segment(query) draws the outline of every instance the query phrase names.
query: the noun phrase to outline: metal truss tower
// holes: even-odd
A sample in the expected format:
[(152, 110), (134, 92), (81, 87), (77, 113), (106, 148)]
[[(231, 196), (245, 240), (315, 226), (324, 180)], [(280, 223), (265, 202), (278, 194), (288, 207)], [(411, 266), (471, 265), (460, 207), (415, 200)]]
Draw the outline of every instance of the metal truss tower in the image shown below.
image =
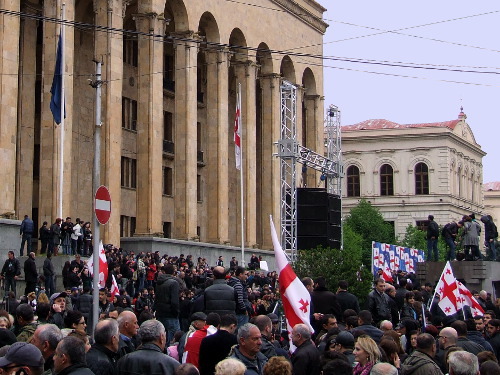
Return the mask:
[(299, 144), (297, 140), (297, 121), (296, 117), (297, 107), (297, 87), (287, 81), (282, 81), (280, 88), (281, 117), (280, 139), (277, 143), (278, 147), (277, 157), (280, 157), (280, 180), (281, 242), (283, 249), (292, 263), (296, 261), (297, 251), (297, 203), (296, 199), (297, 189), (297, 162), (322, 173), (322, 179), (327, 178), (327, 192), (341, 196), (341, 179), (343, 175), (341, 160), (340, 112), (336, 106), (330, 106), (327, 113), (326, 132), (327, 157), (317, 153)]

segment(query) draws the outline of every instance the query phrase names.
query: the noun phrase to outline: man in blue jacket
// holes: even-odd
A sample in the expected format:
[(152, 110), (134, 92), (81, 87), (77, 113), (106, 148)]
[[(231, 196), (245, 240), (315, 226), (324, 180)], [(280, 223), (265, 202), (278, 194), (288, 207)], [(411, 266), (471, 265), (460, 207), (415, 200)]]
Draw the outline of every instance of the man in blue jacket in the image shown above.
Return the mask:
[(20, 256), (23, 256), (25, 242), (27, 242), (27, 253), (28, 255), (31, 251), (31, 245), (32, 237), (34, 229), (34, 224), (32, 220), (27, 216), (29, 215), (25, 215), (20, 228), (20, 235), (22, 239), (20, 250)]

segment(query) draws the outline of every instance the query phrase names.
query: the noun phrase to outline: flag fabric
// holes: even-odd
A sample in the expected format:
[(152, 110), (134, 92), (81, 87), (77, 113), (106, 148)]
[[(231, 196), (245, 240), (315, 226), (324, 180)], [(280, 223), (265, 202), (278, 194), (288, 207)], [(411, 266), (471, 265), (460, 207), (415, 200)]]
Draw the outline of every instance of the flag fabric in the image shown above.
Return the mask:
[(442, 311), (448, 316), (453, 314), (457, 312), (461, 307), (459, 304), (460, 299), (459, 294), (456, 277), (455, 279), (449, 260), (445, 266), (436, 288), (436, 292), (440, 300), (438, 304)]
[(457, 284), (459, 295), (459, 305), (462, 309), (466, 306), (470, 306), (471, 312), (474, 317), (478, 315), (483, 315), (484, 311), (478, 302), (472, 294), (461, 282), (457, 280)]
[[(62, 38), (62, 33), (59, 36), (56, 59), (56, 62), (53, 80), (50, 92), (51, 92), (51, 96), (50, 107), (55, 122), (59, 125), (61, 122), (61, 108), (64, 102), (65, 106), (65, 101), (62, 94), (63, 78), (63, 65), (62, 46), (63, 41)], [(66, 112), (64, 107), (64, 118), (66, 118)]]
[(388, 262), (384, 262), (384, 266), (382, 274), (382, 278), (386, 281), (390, 282), (394, 282), (393, 281), (391, 270), (387, 263)]
[(241, 168), (241, 110), (241, 87), (239, 84), (238, 89), (236, 95), (236, 110), (234, 126), (234, 133), (235, 153), (236, 169), (240, 170)]
[(373, 264), (372, 271), (374, 276), (377, 275), (379, 270), (384, 268), (384, 264), (387, 263), (392, 271), (400, 270), (408, 273), (412, 272), (416, 272), (416, 264), (425, 260), (424, 251), (420, 250), (372, 241), (372, 250)]
[[(101, 240), (99, 247), (99, 283), (98, 287), (100, 288), (104, 288), (105, 287), (108, 276), (108, 267), (104, 249), (103, 245)], [(89, 274), (93, 275), (93, 255), (89, 260), (87, 265), (89, 270)]]
[(112, 296), (119, 296), (120, 294), (119, 288), (116, 280), (114, 275), (112, 275), (112, 283), (110, 292)]
[(288, 262), (285, 254), (278, 240), (272, 217), (270, 219), (271, 233), (276, 263), (276, 267), (279, 273), (279, 280), (280, 292), (286, 320), (288, 332), (290, 334), (294, 326), (302, 323), (308, 326), (311, 332), (315, 332), (310, 323), (310, 314), (311, 298), (310, 294), (296, 275), (290, 264)]

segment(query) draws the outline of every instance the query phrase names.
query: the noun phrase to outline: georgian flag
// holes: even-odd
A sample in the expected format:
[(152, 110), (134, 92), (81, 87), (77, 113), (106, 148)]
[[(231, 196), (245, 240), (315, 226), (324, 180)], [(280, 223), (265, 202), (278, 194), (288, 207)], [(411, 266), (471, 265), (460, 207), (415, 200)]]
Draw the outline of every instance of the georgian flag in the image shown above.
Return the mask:
[(382, 276), (385, 281), (393, 282), (393, 280), (390, 267), (388, 266), (387, 262), (384, 262), (384, 266)]
[(315, 332), (310, 323), (310, 313), (311, 297), (308, 291), (296, 275), (288, 261), (278, 239), (272, 218), (270, 215), (271, 235), (273, 244), (277, 270), (279, 274), (279, 280), (280, 292), (289, 334), (296, 324), (304, 324), (308, 326), (311, 332)]
[(116, 280), (114, 275), (112, 275), (112, 283), (110, 292), (112, 296), (119, 296), (120, 294), (119, 288)]
[(445, 266), (443, 270), (442, 274), (436, 287), (436, 292), (439, 296), (440, 300), (438, 304), (442, 311), (448, 316), (453, 314), (457, 312), (460, 308), (458, 304), (459, 300), (459, 293), (457, 285), (457, 281), (454, 276), (449, 260)]
[(483, 315), (484, 311), (478, 302), (471, 293), (459, 280), (456, 281), (457, 285), (459, 294), (459, 302), (456, 306), (462, 308), (465, 306), (469, 306), (474, 317), (478, 315)]
[[(99, 246), (99, 283), (98, 287), (100, 288), (104, 288), (105, 287), (108, 276), (108, 267), (103, 245), (102, 241), (100, 241)], [(87, 264), (89, 270), (89, 274), (93, 276), (94, 266), (94, 257), (92, 256), (89, 260)]]
[(241, 110), (241, 84), (238, 85), (238, 90), (236, 94), (236, 110), (234, 126), (234, 133), (235, 153), (236, 169), (240, 170), (241, 168)]
[[(380, 268), (379, 259), (379, 248), (374, 246), (373, 247), (373, 264), (375, 268)], [(375, 242), (372, 243), (375, 244)]]

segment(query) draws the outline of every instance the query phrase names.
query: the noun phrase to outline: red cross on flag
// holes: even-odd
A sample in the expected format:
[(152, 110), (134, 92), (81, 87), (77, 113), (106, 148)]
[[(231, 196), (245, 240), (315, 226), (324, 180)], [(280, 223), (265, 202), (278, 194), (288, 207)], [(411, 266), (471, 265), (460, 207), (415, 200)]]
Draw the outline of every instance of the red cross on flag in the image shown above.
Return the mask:
[(314, 331), (310, 323), (310, 309), (311, 297), (309, 293), (297, 276), (289, 263), (283, 250), (278, 240), (272, 217), (270, 219), (272, 242), (273, 242), (276, 265), (279, 275), (279, 280), (280, 292), (289, 334), (295, 325), (301, 323), (306, 324), (313, 333)]
[(457, 279), (457, 284), (459, 293), (460, 305), (459, 307), (470, 306), (471, 312), (473, 316), (481, 315), (485, 314), (483, 309), (478, 302), (473, 296), (471, 292), (459, 281)]
[(459, 293), (457, 285), (457, 281), (454, 276), (449, 260), (445, 266), (436, 288), (436, 292), (439, 296), (440, 300), (438, 304), (441, 309), (447, 316), (451, 315), (455, 313), (460, 309), (459, 303)]
[(387, 263), (388, 262), (384, 262), (384, 264), (382, 276), (385, 281), (393, 282), (393, 280), (391, 270)]
[[(99, 244), (99, 288), (103, 288), (105, 287), (108, 276), (108, 267), (104, 249), (103, 247), (102, 240)], [(93, 268), (94, 260), (93, 262), (94, 257), (92, 256), (91, 256), (87, 264), (89, 270), (89, 274), (93, 276)]]

